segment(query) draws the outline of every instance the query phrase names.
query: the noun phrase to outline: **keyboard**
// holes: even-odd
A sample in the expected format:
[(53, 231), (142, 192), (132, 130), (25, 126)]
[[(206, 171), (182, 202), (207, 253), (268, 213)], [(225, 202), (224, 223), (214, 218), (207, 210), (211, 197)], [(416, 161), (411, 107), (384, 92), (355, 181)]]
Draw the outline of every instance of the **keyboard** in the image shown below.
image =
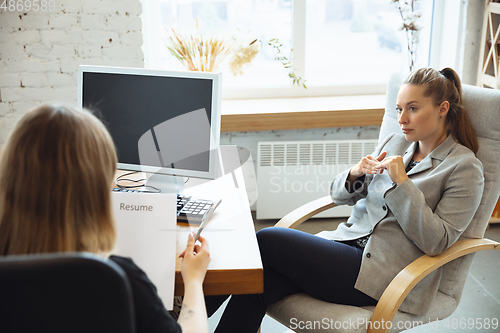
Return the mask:
[[(177, 210), (177, 223), (196, 224), (200, 224), (211, 217), (216, 208), (218, 207), (222, 200), (221, 199), (217, 201), (195, 198), (187, 195), (177, 194), (177, 202), (176, 206)], [(113, 188), (112, 191), (117, 192), (140, 193), (154, 193), (152, 192), (147, 192), (138, 190), (122, 188)]]

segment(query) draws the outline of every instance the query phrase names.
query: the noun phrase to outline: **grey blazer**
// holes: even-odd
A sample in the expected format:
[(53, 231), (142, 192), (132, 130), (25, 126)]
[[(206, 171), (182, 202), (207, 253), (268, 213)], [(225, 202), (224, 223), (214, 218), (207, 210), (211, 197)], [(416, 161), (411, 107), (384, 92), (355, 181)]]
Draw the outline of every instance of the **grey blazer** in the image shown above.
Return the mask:
[[(361, 185), (352, 193), (346, 190), (345, 184), (349, 170), (337, 175), (332, 184), (331, 197), (336, 204), (355, 205), (350, 218), (339, 226), (337, 230), (320, 232), (318, 236), (332, 240), (350, 240), (371, 234), (363, 253), (363, 257), (355, 288), (378, 300), (390, 282), (405, 266), (424, 254), (433, 256), (441, 253), (457, 241), (472, 219), (481, 200), (484, 184), (483, 167), (472, 151), (456, 142), (451, 135), (408, 173), (410, 179), (399, 186), (394, 185), (386, 171), (382, 174), (364, 176)], [(426, 314), (438, 289), (442, 271), (438, 269), (422, 280), (409, 294), (401, 305), (400, 310), (422, 316)], [(384, 140), (372, 155), (376, 157), (383, 151), (387, 151), (388, 156), (401, 155), (406, 167), (415, 153), (416, 143), (408, 142), (402, 134), (392, 134)]]

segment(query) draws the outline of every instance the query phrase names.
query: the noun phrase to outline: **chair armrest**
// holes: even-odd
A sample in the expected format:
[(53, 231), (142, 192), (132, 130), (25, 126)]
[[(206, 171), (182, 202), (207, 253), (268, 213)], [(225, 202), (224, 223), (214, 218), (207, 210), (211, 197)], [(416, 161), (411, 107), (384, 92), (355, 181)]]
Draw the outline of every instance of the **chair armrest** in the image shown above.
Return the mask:
[(310, 202), (296, 209), (289, 213), (281, 219), (275, 224), (275, 227), (295, 228), (303, 222), (315, 215), (331, 208), (337, 206), (332, 200), (331, 196), (326, 196)]
[[(392, 281), (386, 289), (380, 299), (374, 311), (370, 321), (379, 323), (392, 321), (402, 302), (415, 285), (434, 270), (459, 257), (475, 252), (487, 250), (500, 250), (500, 243), (484, 238), (482, 239), (467, 239), (458, 241), (445, 251), (439, 255), (431, 257), (424, 255), (414, 261), (404, 268)], [(390, 329), (381, 325), (371, 325), (366, 333), (387, 333)], [(379, 326), (380, 328), (375, 330), (374, 326)]]

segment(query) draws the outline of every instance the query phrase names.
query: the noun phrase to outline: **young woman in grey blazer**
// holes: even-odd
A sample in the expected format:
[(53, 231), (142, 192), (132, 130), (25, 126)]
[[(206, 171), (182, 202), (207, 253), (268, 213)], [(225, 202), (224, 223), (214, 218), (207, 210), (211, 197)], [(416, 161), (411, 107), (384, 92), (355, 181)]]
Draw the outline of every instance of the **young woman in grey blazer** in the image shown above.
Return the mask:
[[(443, 252), (456, 241), (467, 227), (480, 203), (484, 183), (482, 163), (475, 157), (478, 147), (477, 140), (462, 103), (461, 82), (456, 72), (449, 68), (438, 71), (428, 67), (412, 72), (398, 92), (397, 103), (398, 119), (402, 132), (385, 138), (372, 155), (364, 157), (354, 167), (335, 177), (331, 189), (332, 200), (337, 204), (355, 205), (350, 218), (334, 231), (325, 231), (315, 235), (284, 228), (266, 228), (257, 233), (264, 270), (264, 293), (259, 295), (238, 295), (232, 297), (215, 332), (256, 332), (269, 305), (293, 293), (305, 293), (327, 302), (359, 306), (375, 304), (389, 283), (403, 268), (423, 254), (434, 256)], [(412, 290), (400, 307), (402, 311), (425, 316), (438, 288), (442, 272), (438, 269), (423, 280)]]

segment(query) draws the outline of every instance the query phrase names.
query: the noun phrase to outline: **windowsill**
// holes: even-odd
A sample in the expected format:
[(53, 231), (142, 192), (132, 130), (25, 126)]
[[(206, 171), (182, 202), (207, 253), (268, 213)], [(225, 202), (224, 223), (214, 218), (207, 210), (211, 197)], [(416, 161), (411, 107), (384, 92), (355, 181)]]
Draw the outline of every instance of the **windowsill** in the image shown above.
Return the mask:
[(385, 94), (378, 94), (374, 95), (339, 96), (325, 97), (279, 98), (266, 99), (222, 100), (222, 117), (221, 132), (280, 130), (293, 129), (322, 128), (366, 126), (380, 126), (385, 108)]

